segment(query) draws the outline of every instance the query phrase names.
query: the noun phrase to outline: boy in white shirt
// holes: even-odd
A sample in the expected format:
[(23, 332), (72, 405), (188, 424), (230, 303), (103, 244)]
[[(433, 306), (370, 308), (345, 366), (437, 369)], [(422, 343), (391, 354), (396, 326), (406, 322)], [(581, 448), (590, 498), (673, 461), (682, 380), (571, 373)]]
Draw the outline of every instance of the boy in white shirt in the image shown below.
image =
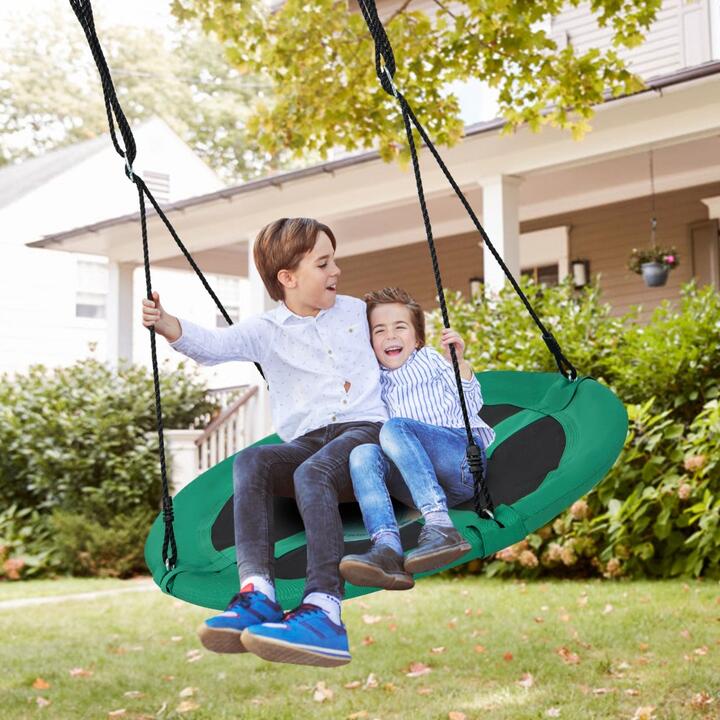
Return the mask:
[[(235, 539), (240, 588), (223, 613), (207, 620), (199, 631), (202, 643), (215, 652), (252, 652), (268, 660), (327, 666), (343, 665), (350, 661), (346, 629), (339, 615), (344, 584), (337, 568), (345, 546), (338, 502), (354, 500), (348, 462), (351, 450), (360, 444), (377, 443), (381, 426), (388, 416), (380, 392), (380, 370), (369, 340), (365, 301), (335, 293), (340, 271), (334, 260), (336, 241), (330, 228), (310, 218), (283, 218), (268, 225), (259, 232), (254, 248), (254, 259), (269, 295), (280, 304), (275, 309), (222, 329), (208, 329), (170, 315), (160, 305), (158, 293), (153, 293), (154, 302), (143, 299), (143, 324), (166, 338), (173, 348), (205, 365), (232, 360), (254, 361), (261, 365), (269, 386), (273, 422), (284, 444), (250, 447), (238, 453), (233, 465)], [(276, 601), (273, 581), (272, 494), (295, 497), (307, 534), (307, 580), (302, 604), (284, 615)]]

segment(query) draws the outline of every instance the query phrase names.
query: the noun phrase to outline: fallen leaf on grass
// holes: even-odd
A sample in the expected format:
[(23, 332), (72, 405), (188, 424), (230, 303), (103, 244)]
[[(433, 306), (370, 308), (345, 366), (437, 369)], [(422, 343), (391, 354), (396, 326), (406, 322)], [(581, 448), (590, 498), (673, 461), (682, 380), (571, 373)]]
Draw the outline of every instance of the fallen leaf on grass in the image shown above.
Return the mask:
[(503, 654), (503, 660), (508, 661), (508, 662), (513, 660), (513, 653), (509, 651), (508, 651)]
[(366, 636), (362, 641), (363, 646), (368, 646), (375, 643), (374, 637), (370, 636)]
[(356, 689), (362, 685), (361, 681), (357, 680), (344, 684), (344, 688), (349, 689)]
[(126, 708), (122, 708), (117, 710), (108, 712), (108, 718), (114, 718), (123, 717), (126, 713)]
[(633, 688), (629, 688), (624, 691), (626, 695), (631, 696), (638, 696), (641, 692), (637, 689)]
[(383, 617), (379, 615), (362, 614), (362, 619), (365, 624), (374, 624), (382, 621)]
[(130, 699), (138, 699), (144, 697), (144, 693), (135, 690), (131, 691), (128, 691), (122, 694), (126, 697)]
[(353, 713), (347, 716), (346, 715), (346, 720), (360, 720), (369, 716), (368, 711), (362, 710)]
[(639, 706), (636, 710), (631, 720), (654, 720), (656, 716), (654, 714), (655, 706)]
[(93, 671), (88, 670), (81, 668), (72, 668), (69, 672), (71, 677), (89, 677), (93, 675)]
[(551, 707), (546, 710), (545, 715), (548, 717), (559, 717), (561, 713), (561, 712), (560, 708), (555, 707)]
[(193, 700), (184, 700), (176, 707), (175, 712), (180, 713), (190, 712), (196, 710), (200, 708), (199, 704)]
[(183, 637), (181, 636), (172, 636), (171, 639), (172, 642), (178, 642), (182, 641)]
[(594, 688), (591, 692), (595, 695), (602, 695), (610, 693), (615, 692), (615, 689), (613, 688), (599, 687), (601, 688)]
[(540, 616), (537, 616), (533, 618), (536, 623), (542, 623), (544, 622), (544, 618)]
[(318, 681), (314, 688), (313, 696), (313, 700), (317, 702), (323, 702), (327, 700), (331, 700), (333, 697), (333, 690), (327, 687), (324, 681)]
[(395, 692), (398, 688), (398, 686), (391, 682), (387, 682), (383, 684), (382, 689), (386, 692), (391, 692), (389, 693)]
[(197, 688), (191, 687), (186, 687), (179, 692), (179, 698), (188, 698), (193, 696), (197, 692)]
[(467, 717), (465, 713), (458, 711), (449, 711), (448, 714), (448, 720), (467, 720)]
[(433, 689), (429, 687), (421, 687), (417, 689), (417, 694), (425, 696), (425, 695), (429, 695), (433, 693)]
[(437, 647), (431, 648), (431, 653), (434, 654), (440, 654), (445, 652), (446, 648), (444, 646), (441, 646)]
[(603, 615), (611, 613), (614, 609), (613, 605), (608, 603), (609, 604), (606, 604), (602, 612)]
[(708, 651), (708, 647), (707, 646), (703, 646), (693, 650), (694, 654), (699, 655), (697, 656), (702, 656), (706, 655)]
[(414, 678), (429, 674), (432, 670), (430, 667), (421, 662), (413, 662), (409, 667), (405, 676)]
[(523, 687), (528, 688), (532, 687), (534, 683), (534, 679), (531, 673), (524, 673), (521, 677), (521, 679), (517, 681), (516, 680), (517, 684)]
[(36, 703), (38, 707), (43, 708), (48, 706), (52, 703), (49, 699), (42, 697), (38, 696), (36, 699)]
[(199, 660), (203, 657), (203, 653), (198, 649), (194, 649), (186, 652), (186, 658), (188, 663), (194, 662)]
[(701, 692), (694, 694), (692, 698), (690, 703), (692, 707), (701, 709), (702, 708), (710, 705), (714, 702), (714, 698), (707, 692), (701, 691)]
[(576, 664), (580, 662), (580, 659), (578, 655), (567, 648), (567, 647), (563, 646), (556, 650), (557, 654), (561, 657), (566, 664)]
[(40, 677), (39, 677), (33, 682), (32, 687), (35, 689), (41, 690), (50, 688), (50, 683)]
[(363, 686), (363, 689), (372, 689), (378, 687), (378, 681), (375, 674), (371, 672), (368, 676)]
[(479, 644), (474, 646), (474, 651), (478, 653), (484, 653), (486, 649), (485, 646)]
[(388, 630), (391, 632), (395, 632), (397, 629), (397, 624), (395, 623), (389, 623), (388, 626)]

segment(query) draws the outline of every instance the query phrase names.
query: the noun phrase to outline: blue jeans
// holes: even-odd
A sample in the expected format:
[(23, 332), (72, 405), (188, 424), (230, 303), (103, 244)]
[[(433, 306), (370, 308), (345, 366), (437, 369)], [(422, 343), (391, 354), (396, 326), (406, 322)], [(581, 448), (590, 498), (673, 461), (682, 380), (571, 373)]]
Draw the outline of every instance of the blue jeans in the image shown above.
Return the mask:
[[(362, 444), (351, 450), (349, 463), (354, 492), (360, 506), (366, 529), (372, 540), (384, 532), (397, 532), (398, 528), (390, 496), (422, 512), (443, 511), (473, 498), (474, 484), (466, 457), (467, 435), (464, 428), (445, 428), (410, 419), (395, 417), (385, 422), (380, 432), (380, 444)], [(474, 432), (474, 439), (481, 451), (484, 471), (487, 472), (487, 458), (482, 435)]]

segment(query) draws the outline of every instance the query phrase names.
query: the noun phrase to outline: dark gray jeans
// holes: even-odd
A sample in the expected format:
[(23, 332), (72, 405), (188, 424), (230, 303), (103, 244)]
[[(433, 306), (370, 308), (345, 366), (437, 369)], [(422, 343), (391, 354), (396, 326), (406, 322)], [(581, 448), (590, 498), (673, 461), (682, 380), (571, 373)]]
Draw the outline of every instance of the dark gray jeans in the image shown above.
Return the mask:
[(271, 543), (273, 523), (273, 495), (295, 498), (304, 523), (307, 539), (307, 571), (305, 593), (324, 592), (342, 599), (344, 586), (338, 567), (344, 551), (344, 536), (338, 503), (355, 501), (348, 463), (350, 452), (358, 445), (379, 442), (380, 422), (352, 422), (333, 424), (314, 430), (287, 443), (249, 447), (238, 454), (233, 465), (234, 489), (234, 525), (238, 570), (241, 578), (254, 574), (274, 579), (274, 550)]

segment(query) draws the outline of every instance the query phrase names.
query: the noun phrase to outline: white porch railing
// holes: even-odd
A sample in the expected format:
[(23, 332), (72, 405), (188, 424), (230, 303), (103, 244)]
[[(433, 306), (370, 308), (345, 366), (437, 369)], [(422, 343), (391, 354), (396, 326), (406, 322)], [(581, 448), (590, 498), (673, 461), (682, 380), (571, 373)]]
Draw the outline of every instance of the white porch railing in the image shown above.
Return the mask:
[(203, 432), (195, 441), (198, 453), (198, 471), (202, 472), (239, 451), (250, 443), (252, 420), (254, 416), (255, 402), (258, 390), (257, 386), (250, 386), (238, 397), (222, 410), (218, 416), (207, 426)]
[(203, 429), (165, 429), (164, 434), (172, 484), (171, 491), (174, 495), (201, 473), (252, 443), (253, 428), (257, 423), (257, 406), (258, 386), (238, 386), (210, 391), (222, 405), (221, 412), (201, 419), (209, 424)]

